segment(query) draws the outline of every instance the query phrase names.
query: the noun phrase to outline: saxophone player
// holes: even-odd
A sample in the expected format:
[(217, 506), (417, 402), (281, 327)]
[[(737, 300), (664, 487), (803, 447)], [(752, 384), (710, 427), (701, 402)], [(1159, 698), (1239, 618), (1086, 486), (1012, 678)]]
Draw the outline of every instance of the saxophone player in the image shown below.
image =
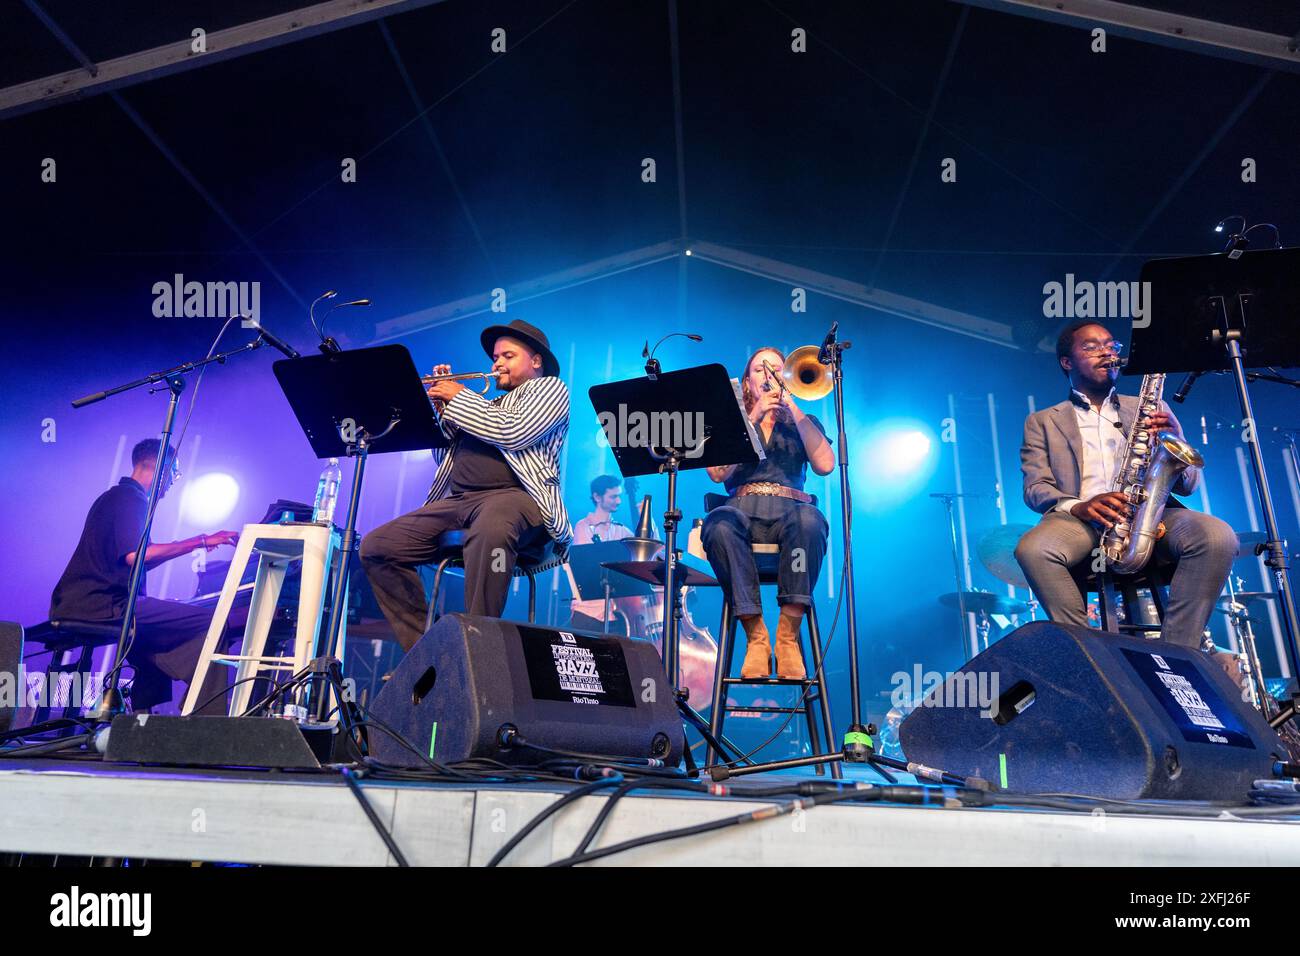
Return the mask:
[[(1128, 501), (1124, 493), (1112, 490), (1137, 410), (1137, 398), (1116, 394), (1118, 343), (1104, 326), (1088, 321), (1070, 324), (1059, 336), (1056, 349), (1058, 364), (1071, 385), (1068, 399), (1027, 417), (1021, 453), (1025, 504), (1044, 516), (1037, 526), (1022, 537), (1014, 554), (1033, 590), (1053, 621), (1080, 626), (1087, 626), (1085, 599), (1072, 572), (1092, 559), (1101, 533), (1121, 518)], [(1179, 645), (1199, 648), (1208, 618), (1225, 583), (1239, 544), (1231, 527), (1219, 519), (1184, 507), (1171, 496), (1163, 516), (1166, 533), (1155, 545), (1157, 555), (1176, 560), (1161, 637)], [(1164, 402), (1150, 420), (1153, 430), (1167, 430), (1182, 437), (1181, 426)], [(1200, 480), (1200, 468), (1188, 467), (1173, 486), (1173, 494), (1191, 495)]]

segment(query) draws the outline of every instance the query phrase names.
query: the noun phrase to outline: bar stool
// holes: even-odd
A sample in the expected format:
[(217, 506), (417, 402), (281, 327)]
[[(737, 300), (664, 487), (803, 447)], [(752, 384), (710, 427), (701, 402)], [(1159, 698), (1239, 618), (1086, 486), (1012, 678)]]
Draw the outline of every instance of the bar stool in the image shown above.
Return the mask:
[[(817, 719), (813, 709), (816, 704), (827, 745), (833, 738), (829, 696), (826, 692), (822, 650), (815, 606), (809, 604), (804, 615), (812, 657), (812, 667), (805, 666), (807, 677), (800, 679), (730, 677), (734, 654), (737, 620), (733, 614), (728, 595), (724, 593), (719, 634), (718, 662), (715, 671), (710, 720), (710, 732), (715, 741), (722, 737), (726, 713), (738, 711), (783, 714), (803, 714), (807, 722), (813, 755), (829, 753), (822, 748)], [(787, 686), (799, 689), (801, 705), (790, 707), (744, 706), (727, 704), (727, 689), (737, 686)], [(751, 544), (761, 585), (776, 585), (781, 546), (774, 544)], [(835, 779), (843, 777), (839, 763), (832, 763), (830, 772)], [(717, 756), (710, 745), (706, 753), (706, 762), (712, 764)], [(815, 767), (817, 775), (825, 774), (821, 764)], [(803, 656), (802, 641), (799, 650)]]
[[(463, 577), (464, 561), (464, 546), (467, 529), (454, 529), (442, 533), (438, 539), (438, 552), (428, 566), (435, 567), (425, 629), (426, 633), (443, 613), (442, 605), (446, 602), (441, 586), (444, 575), (459, 570)], [(545, 544), (518, 553), (512, 574), (513, 578), (528, 577), (528, 623), (535, 623), (536, 605), (536, 575), (561, 566), (564, 562), (556, 556), (550, 544)]]
[[(1166, 590), (1170, 583), (1177, 562), (1162, 561), (1153, 557), (1145, 567), (1131, 574), (1120, 574), (1105, 570), (1098, 572), (1090, 571), (1078, 582), (1086, 602), (1089, 591), (1097, 593), (1101, 629), (1108, 632), (1135, 635), (1158, 635), (1162, 628), (1167, 604)], [(1157, 617), (1156, 623), (1143, 623), (1135, 620), (1137, 609), (1140, 605), (1139, 590), (1150, 590)], [(1124, 622), (1119, 619), (1119, 596), (1123, 596)]]
[[(62, 619), (53, 619), (30, 628), (26, 633), (28, 639), (42, 644), (51, 657), (46, 676), (46, 691), (33, 711), (31, 725), (47, 721), (57, 700), (66, 696), (60, 716), (66, 720), (78, 717), (83, 707), (86, 687), (82, 685), (82, 700), (75, 700), (70, 692), (77, 682), (70, 679), (65, 687), (64, 676), (78, 674), (83, 677), (92, 673), (96, 652), (102, 649), (115, 647), (120, 635), (121, 623), (90, 622)], [(106, 653), (111, 660), (111, 649)], [(26, 689), (20, 686), (20, 694)]]
[[(249, 706), (254, 678), (263, 670), (301, 672), (316, 655), (328, 580), (342, 539), (338, 529), (314, 524), (251, 524), (244, 525), (211, 621), (203, 649), (182, 710), (183, 716), (193, 712), (210, 664), (236, 667), (236, 683), (231, 694), (230, 716), (242, 715)], [(293, 652), (289, 657), (264, 654), (284, 579), (291, 562), (301, 561), (299, 598)], [(247, 565), (254, 551), (260, 555), (242, 642), (239, 653), (216, 652)], [(335, 654), (341, 660), (345, 654), (346, 619), (343, 615)], [(340, 599), (346, 608), (348, 582), (344, 582)]]

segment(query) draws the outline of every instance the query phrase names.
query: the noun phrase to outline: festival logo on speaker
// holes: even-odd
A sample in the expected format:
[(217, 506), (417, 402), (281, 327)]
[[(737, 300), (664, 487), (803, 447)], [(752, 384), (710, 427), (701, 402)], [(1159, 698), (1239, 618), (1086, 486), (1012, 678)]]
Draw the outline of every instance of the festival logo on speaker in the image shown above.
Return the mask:
[[(565, 691), (578, 694), (605, 694), (600, 677), (593, 651), (588, 648), (576, 646), (576, 641), (572, 635), (565, 633), (560, 634), (563, 644), (551, 644), (552, 656), (560, 686)], [(585, 702), (598, 703), (594, 700), (579, 701), (575, 702)]]
[[(1225, 726), (1187, 678), (1174, 672), (1160, 655), (1150, 655), (1161, 669), (1155, 672), (1156, 676), (1164, 685), (1191, 722), (1199, 727), (1215, 730), (1225, 730)], [(1212, 738), (1219, 742), (1227, 742), (1222, 738)]]

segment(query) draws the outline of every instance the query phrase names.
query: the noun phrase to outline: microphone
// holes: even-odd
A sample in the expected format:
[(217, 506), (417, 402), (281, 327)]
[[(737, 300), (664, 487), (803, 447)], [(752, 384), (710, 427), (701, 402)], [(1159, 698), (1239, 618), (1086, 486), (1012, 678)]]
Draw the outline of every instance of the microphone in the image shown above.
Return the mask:
[(818, 355), (818, 362), (824, 366), (832, 364), (831, 352), (836, 340), (838, 325), (837, 319), (832, 324), (820, 348)]
[(301, 357), (298, 352), (263, 326), (259, 320), (252, 320), (251, 316), (243, 316), (244, 321), (253, 321), (252, 327), (258, 329), (260, 338), (289, 358), (296, 359)]
[(1184, 402), (1193, 385), (1202, 373), (1198, 371), (1193, 371), (1187, 375), (1177, 390), (1171, 397), (1173, 401), (1180, 403)]

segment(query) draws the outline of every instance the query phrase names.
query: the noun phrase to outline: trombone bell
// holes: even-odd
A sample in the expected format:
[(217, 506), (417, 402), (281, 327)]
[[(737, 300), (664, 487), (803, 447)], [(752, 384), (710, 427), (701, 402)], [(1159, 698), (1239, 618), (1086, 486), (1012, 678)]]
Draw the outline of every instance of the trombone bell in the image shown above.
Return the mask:
[(831, 368), (818, 362), (819, 346), (809, 345), (794, 350), (787, 357), (781, 372), (781, 376), (789, 392), (797, 398), (807, 400), (822, 398), (833, 390), (833, 378)]

